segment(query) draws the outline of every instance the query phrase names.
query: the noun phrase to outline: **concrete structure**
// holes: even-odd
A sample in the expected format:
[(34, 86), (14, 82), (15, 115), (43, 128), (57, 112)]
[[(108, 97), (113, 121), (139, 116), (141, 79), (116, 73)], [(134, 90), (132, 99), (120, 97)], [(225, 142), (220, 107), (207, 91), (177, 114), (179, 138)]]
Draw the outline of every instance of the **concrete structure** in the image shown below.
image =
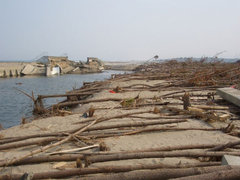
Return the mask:
[(40, 58), (35, 62), (23, 63), (14, 63), (8, 62), (0, 64), (0, 77), (12, 77), (22, 75), (44, 75), (49, 76), (57, 74), (75, 74), (94, 73), (101, 72), (104, 68), (102, 61), (97, 58), (90, 57), (88, 58), (86, 63), (76, 62), (69, 60), (67, 56), (44, 56)]
[(61, 71), (59, 66), (51, 67), (52, 66), (47, 66), (46, 75), (46, 76), (59, 75), (61, 74)]
[(95, 57), (88, 57), (87, 59), (87, 63), (86, 64), (88, 65), (92, 68), (97, 68), (95, 69), (103, 70), (104, 68), (104, 63), (99, 59)]
[(240, 107), (240, 90), (233, 88), (221, 88), (217, 89), (217, 94), (221, 96), (221, 97), (227, 101), (228, 101)]
[(0, 78), (12, 77), (16, 77), (20, 76), (20, 73), (24, 67), (25, 66), (29, 63), (23, 62), (0, 62)]
[[(36, 61), (37, 63), (42, 64), (43, 64), (50, 67), (51, 68), (47, 70), (48, 72), (46, 72), (47, 75), (54, 74), (57, 72), (49, 72), (50, 71), (58, 69), (57, 71), (60, 71), (60, 73), (66, 73), (72, 70), (74, 68), (68, 68), (74, 65), (74, 62), (69, 60), (67, 56), (44, 56), (42, 57)], [(66, 68), (70, 69), (66, 71)]]
[(222, 157), (222, 165), (233, 165), (234, 166), (235, 165), (240, 166), (240, 157), (239, 156), (225, 155)]
[(46, 69), (45, 65), (39, 64), (27, 64), (23, 69), (21, 72), (22, 75), (45, 75), (46, 73)]

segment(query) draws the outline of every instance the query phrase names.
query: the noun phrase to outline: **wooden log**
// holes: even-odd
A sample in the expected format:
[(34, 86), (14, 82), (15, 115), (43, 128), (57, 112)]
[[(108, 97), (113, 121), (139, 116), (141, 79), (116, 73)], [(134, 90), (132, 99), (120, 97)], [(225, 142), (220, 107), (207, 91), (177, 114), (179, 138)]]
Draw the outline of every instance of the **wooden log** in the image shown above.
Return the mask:
[(57, 137), (55, 136), (59, 137), (66, 136), (66, 133), (68, 132), (60, 132), (58, 133), (54, 133), (38, 134), (25, 136), (13, 137), (3, 138), (5, 139), (0, 139), (0, 145), (3, 144), (14, 142), (20, 141), (33, 138), (51, 137), (52, 136)]
[(152, 158), (157, 158), (176, 157), (190, 157), (194, 158), (203, 157), (221, 157), (224, 155), (233, 155), (240, 156), (240, 152), (228, 152), (224, 151), (214, 152), (202, 152), (184, 151), (178, 151), (174, 152), (150, 152), (132, 153), (124, 153), (114, 154), (94, 156), (95, 155), (88, 157), (89, 162), (93, 163), (100, 162), (112, 161), (123, 160), (135, 159)]
[(97, 144), (93, 145), (84, 147), (71, 149), (59, 151), (54, 152), (50, 153), (49, 154), (49, 155), (60, 154), (70, 153), (80, 151), (86, 150), (94, 148), (98, 148), (100, 146)]
[[(51, 156), (47, 155), (43, 155), (34, 157), (30, 157), (23, 160), (17, 162), (12, 165), (18, 165), (31, 164), (47, 162), (69, 161), (74, 161), (79, 158), (82, 159), (84, 158), (84, 155), (101, 155), (106, 154), (104, 155), (113, 154), (117, 154), (136, 153), (148, 152), (163, 151), (184, 150), (189, 149), (202, 149), (214, 147), (220, 144), (197, 144), (195, 145), (186, 145), (170, 146), (153, 148), (138, 150), (130, 151), (112, 152), (105, 152), (89, 153), (85, 153), (73, 155), (53, 155)], [(4, 160), (0, 160), (0, 162), (2, 161)]]
[(224, 150), (224, 149), (233, 147), (240, 144), (240, 140), (232, 142), (230, 142), (220, 145), (219, 145), (208, 150), (209, 151), (217, 151)]
[[(138, 150), (126, 151), (110, 152), (108, 153), (111, 154), (132, 153), (150, 152), (161, 151), (173, 151), (180, 150), (197, 149), (205, 149), (213, 147), (220, 145), (220, 144), (192, 144), (188, 145), (183, 145), (167, 146), (160, 147), (145, 149)], [(105, 152), (104, 152), (105, 154), (107, 153)], [(92, 155), (94, 155), (93, 153)]]
[(60, 140), (63, 138), (57, 137), (49, 137), (47, 138), (41, 139), (28, 141), (28, 142), (12, 143), (8, 144), (0, 145), (0, 150), (12, 149), (13, 148), (18, 148), (31, 145), (41, 145), (51, 142)]
[[(67, 155), (69, 154), (65, 154), (63, 155), (50, 155), (52, 156), (47, 155), (43, 155), (32, 157), (28, 157), (22, 160), (20, 160), (12, 164), (13, 165), (21, 165), (32, 164), (36, 164), (49, 162), (53, 162), (70, 161), (76, 161), (76, 159), (81, 158), (79, 159), (84, 159), (84, 155), (79, 154), (75, 154)], [(1, 167), (5, 165), (1, 164), (0, 164)]]
[[(224, 170), (228, 170), (235, 169), (239, 171), (239, 169), (234, 167), (228, 166), (218, 166), (216, 167), (208, 167), (196, 168), (176, 169), (166, 169), (138, 170), (127, 172), (122, 172), (113, 174), (109, 174), (98, 176), (96, 176), (84, 177), (80, 179), (83, 180), (124, 180), (167, 180), (171, 178), (183, 177), (193, 175), (195, 175), (207, 173)], [(206, 180), (210, 180), (211, 178), (210, 179), (206, 179)]]
[(214, 129), (208, 128), (178, 128), (170, 127), (172, 128), (164, 127), (158, 127), (156, 128), (148, 128), (132, 130), (131, 129), (127, 130), (124, 131), (126, 132), (117, 131), (106, 133), (105, 131), (104, 133), (100, 132), (101, 133), (97, 132), (90, 133), (92, 132), (86, 133), (81, 134), (81, 138), (88, 137), (86, 138), (93, 139), (101, 138), (116, 137), (130, 135), (132, 135), (149, 132), (152, 133), (156, 131), (182, 131), (191, 130), (208, 131), (219, 131), (223, 129), (217, 129), (219, 128)]
[[(2, 139), (0, 139), (0, 144), (2, 144), (14, 142), (20, 141), (33, 138), (47, 137), (54, 136), (60, 137), (65, 136), (67, 136), (67, 134), (76, 132), (77, 131), (83, 127), (84, 125), (79, 128), (77, 128), (72, 130), (60, 132), (52, 133), (38, 134), (25, 136), (15, 137), (10, 137)], [(127, 117), (129, 115), (148, 113), (152, 111), (137, 111), (139, 112), (127, 113), (123, 114), (109, 117), (105, 118), (100, 118), (99, 120), (103, 121), (112, 119), (116, 118), (120, 118)], [(81, 121), (81, 123), (86, 123), (95, 120), (95, 118), (89, 118), (84, 121)]]
[(159, 114), (161, 115), (157, 117), (147, 117), (132, 115), (128, 116), (131, 118), (135, 118), (144, 119), (151, 120), (166, 119), (185, 119), (193, 117), (190, 115), (191, 116), (187, 115), (183, 115), (185, 116), (179, 115), (171, 115), (167, 116)]
[[(113, 117), (110, 117), (106, 118), (100, 118), (96, 119), (90, 123), (74, 130), (69, 133), (72, 133), (60, 141), (56, 142), (57, 143), (50, 144), (41, 148), (30, 152), (17, 158), (12, 158), (14, 159), (7, 160), (0, 162), (0, 166), (4, 165), (6, 166), (11, 165), (17, 162), (29, 157), (29, 156), (33, 156), (35, 154), (39, 154), (37, 153), (43, 152), (49, 149), (62, 144), (66, 142), (67, 142), (73, 138), (73, 136), (77, 135), (85, 131), (92, 126), (97, 123), (111, 119)], [(142, 111), (138, 112), (134, 112), (137, 114), (138, 113), (142, 114), (141, 113), (151, 112), (149, 111)], [(121, 117), (122, 116), (130, 114), (128, 113), (121, 115), (116, 115)], [(132, 114), (134, 113), (129, 113)], [(115, 117), (117, 116), (112, 116)]]
[(179, 119), (181, 120), (174, 120), (162, 121), (164, 120), (158, 121), (141, 122), (136, 122), (120, 124), (116, 124), (100, 126), (94, 126), (89, 128), (88, 131), (101, 130), (112, 129), (116, 128), (131, 127), (137, 127), (157, 125), (161, 124), (165, 124), (178, 123), (185, 122), (188, 120), (181, 119), (183, 120)]
[(91, 95), (94, 93), (83, 92), (81, 93), (74, 93), (60, 94), (46, 95), (38, 95), (38, 98), (44, 99), (45, 98), (52, 98), (61, 97), (76, 96), (87, 95)]
[[(140, 111), (127, 113), (123, 114), (117, 115), (112, 116), (103, 118), (103, 117), (99, 119), (99, 122), (106, 121), (112, 119), (122, 118), (127, 117), (131, 115), (140, 114), (149, 113), (153, 112), (149, 110), (143, 110), (145, 111)], [(88, 119), (82, 120), (78, 123), (84, 123), (89, 122), (93, 120), (92, 118)]]
[(217, 106), (203, 105), (193, 105), (192, 107), (198, 108), (206, 110), (229, 110), (229, 107), (223, 106)]
[(214, 172), (204, 173), (199, 175), (187, 176), (179, 178), (175, 178), (174, 180), (239, 180), (240, 178), (240, 169), (239, 167), (235, 169), (225, 170), (223, 170)]
[(67, 142), (72, 139), (74, 135), (77, 135), (82, 132), (87, 130), (90, 127), (96, 123), (98, 119), (95, 120), (89, 124), (80, 128), (79, 130), (74, 132), (74, 133), (69, 135), (65, 138), (60, 141), (56, 142), (57, 143), (50, 144), (46, 146), (40, 148), (25, 154), (17, 158), (13, 158), (9, 160), (7, 160), (0, 162), (0, 166), (4, 166), (2, 165), (8, 166), (13, 164), (24, 159), (28, 158), (29, 156), (33, 156), (35, 154), (39, 154), (37, 153), (43, 152), (51, 148), (55, 147), (64, 143)]
[[(154, 169), (158, 169), (157, 172), (158, 172), (158, 177), (162, 179), (174, 177), (180, 177), (182, 176), (199, 174), (207, 172), (211, 172), (219, 170), (233, 169), (235, 167), (227, 166), (216, 166), (196, 168), (184, 168), (180, 169), (180, 168), (176, 169), (168, 168), (170, 169), (159, 169), (160, 168), (164, 168), (163, 164), (156, 164), (152, 165), (138, 165), (132, 166), (128, 165), (122, 166), (107, 166), (95, 168), (77, 168), (66, 170), (56, 171), (42, 172), (38, 173), (34, 173), (31, 179), (33, 180), (38, 179), (44, 179), (61, 178), (65, 178), (73, 176), (102, 173), (116, 173), (133, 171), (138, 170), (151, 169), (154, 173)], [(0, 180), (18, 180), (25, 174), (13, 174), (9, 175), (4, 175), (0, 176)], [(151, 177), (150, 173), (148, 176)]]
[(101, 99), (97, 99), (85, 100), (75, 101), (69, 102), (59, 103), (53, 106), (60, 108), (60, 107), (69, 106), (80, 104), (84, 104), (93, 102), (97, 102), (112, 101), (122, 101), (122, 99), (120, 98), (105, 98)]
[(175, 128), (161, 127), (158, 127), (154, 128), (148, 128), (138, 129), (131, 132), (124, 134), (126, 135), (130, 135), (137, 134), (145, 132), (163, 131), (181, 131), (192, 130), (207, 131), (220, 131), (223, 129), (219, 128)]
[(132, 84), (132, 85), (121, 87), (124, 88), (131, 88), (137, 86), (141, 86), (141, 88), (144, 87), (151, 88), (155, 87), (147, 84)]

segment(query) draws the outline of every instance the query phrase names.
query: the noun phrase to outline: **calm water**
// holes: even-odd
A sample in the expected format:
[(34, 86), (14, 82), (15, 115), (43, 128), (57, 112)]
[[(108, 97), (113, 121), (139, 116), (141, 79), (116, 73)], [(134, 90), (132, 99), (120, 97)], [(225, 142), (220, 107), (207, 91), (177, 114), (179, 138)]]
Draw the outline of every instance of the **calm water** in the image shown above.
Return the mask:
[[(17, 125), (20, 123), (22, 117), (30, 117), (32, 114), (33, 105), (32, 100), (25, 95), (15, 89), (16, 88), (24, 91), (29, 94), (31, 94), (33, 90), (36, 98), (38, 94), (44, 95), (51, 94), (56, 94), (65, 93), (65, 92), (73, 89), (73, 87), (78, 88), (82, 86), (83, 82), (91, 82), (97, 80), (102, 80), (110, 78), (111, 74), (124, 73), (123, 71), (106, 71), (102, 73), (91, 74), (77, 75), (70, 74), (72, 75), (65, 75), (53, 77), (28, 77), (0, 79), (0, 123), (4, 128), (8, 128), (12, 126)], [(45, 100), (44, 105), (48, 105), (59, 102), (63, 99), (52, 98)], [(20, 85), (17, 83), (23, 83)]]

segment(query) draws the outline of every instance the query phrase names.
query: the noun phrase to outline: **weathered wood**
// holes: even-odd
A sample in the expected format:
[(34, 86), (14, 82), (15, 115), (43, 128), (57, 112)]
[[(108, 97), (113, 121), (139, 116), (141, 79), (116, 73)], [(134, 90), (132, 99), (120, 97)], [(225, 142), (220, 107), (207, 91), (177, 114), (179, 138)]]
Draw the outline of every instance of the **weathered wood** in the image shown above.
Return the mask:
[(155, 128), (144, 128), (135, 130), (131, 132), (124, 134), (126, 135), (130, 135), (146, 132), (162, 131), (179, 131), (192, 130), (207, 131), (219, 131), (223, 129), (219, 128), (176, 128), (172, 127), (174, 128), (170, 127), (172, 128), (164, 127), (157, 127)]
[[(118, 115), (116, 115), (108, 117), (102, 118), (104, 117), (98, 119), (100, 120), (98, 122), (106, 121), (107, 120), (120, 118), (129, 117), (127, 116), (138, 114), (150, 113), (153, 111), (147, 110), (143, 110), (145, 111), (141, 111), (126, 113)], [(76, 123), (84, 123), (89, 122), (93, 120), (92, 118), (87, 119), (89, 118), (82, 120), (79, 122)]]
[(176, 180), (239, 180), (240, 178), (240, 169), (239, 167), (235, 169), (226, 170), (222, 170), (213, 172), (205, 173), (198, 175), (189, 176), (178, 178), (173, 179)]
[(17, 162), (12, 165), (18, 165), (31, 164), (47, 162), (67, 161), (74, 161), (78, 158), (83, 159), (84, 157), (84, 155), (100, 155), (117, 154), (136, 153), (148, 152), (163, 151), (183, 150), (190, 149), (202, 149), (214, 147), (220, 144), (197, 144), (195, 145), (186, 145), (170, 146), (153, 148), (138, 150), (129, 151), (113, 152), (104, 152), (90, 153), (86, 153), (70, 155), (53, 155), (51, 156), (47, 155), (43, 155), (34, 157), (30, 157), (23, 160)]
[(42, 99), (47, 98), (52, 98), (61, 97), (76, 96), (87, 95), (91, 95), (94, 93), (83, 92), (81, 93), (74, 93), (60, 94), (46, 95), (38, 95), (38, 97)]
[[(167, 167), (162, 164), (156, 164), (152, 165), (138, 165), (132, 166), (128, 165), (122, 166), (107, 166), (95, 168), (77, 168), (66, 170), (56, 171), (42, 172), (38, 173), (34, 173), (32, 177), (32, 180), (38, 179), (67, 178), (67, 177), (91, 174), (104, 173), (114, 173), (127, 172), (137, 170), (151, 169), (153, 171), (160, 168)], [(158, 174), (158, 177), (168, 178), (175, 177), (180, 177), (184, 175), (188, 175), (201, 174), (201, 173), (217, 171), (218, 170), (233, 169), (233, 167), (229, 166), (216, 166), (206, 167), (201, 167), (202, 165), (198, 164), (201, 168), (197, 168), (195, 165), (196, 168), (183, 168), (173, 169), (175, 168), (163, 169), (157, 170)], [(0, 180), (18, 180), (24, 175), (22, 174), (13, 174), (11, 175), (4, 175), (0, 176)], [(181, 164), (180, 166), (177, 167), (181, 167)], [(149, 179), (151, 176), (150, 174)]]
[(53, 152), (48, 154), (50, 155), (59, 154), (70, 153), (80, 151), (86, 150), (94, 148), (98, 148), (100, 146), (97, 144), (93, 145), (84, 147), (71, 149), (59, 151)]
[[(38, 134), (25, 136), (15, 137), (7, 137), (9, 138), (0, 139), (0, 145), (3, 144), (15, 142), (24, 140), (34, 138), (49, 137), (54, 136), (60, 137), (67, 136), (67, 134), (76, 132), (77, 131), (83, 127), (84, 125), (79, 128), (77, 128), (72, 130), (59, 132), (53, 133)], [(137, 114), (148, 113), (152, 111), (137, 111), (139, 112), (127, 113), (123, 114), (109, 117), (105, 118), (100, 118), (99, 120), (103, 121), (112, 119), (116, 118), (120, 118), (127, 117), (129, 115), (133, 114)], [(85, 120), (78, 123), (86, 123), (94, 120), (96, 118), (89, 118)]]
[(122, 99), (120, 98), (104, 98), (102, 99), (97, 99), (85, 100), (75, 101), (69, 102), (59, 103), (55, 105), (54, 106), (59, 108), (65, 106), (70, 106), (80, 104), (84, 104), (93, 102), (97, 102), (112, 101), (122, 101)]
[[(17, 158), (12, 158), (14, 159), (7, 160), (0, 162), (0, 166), (5, 165), (7, 166), (15, 163), (16, 162), (20, 161), (30, 156), (33, 156), (35, 154), (39, 154), (37, 153), (43, 152), (49, 149), (62, 144), (72, 139), (73, 137), (74, 136), (79, 134), (85, 131), (92, 126), (97, 123), (108, 120), (114, 117), (119, 117), (126, 116), (134, 113), (127, 113), (125, 114), (119, 115), (106, 118), (98, 118), (93, 121), (90, 123), (86, 125), (80, 126), (82, 127), (69, 131), (70, 135), (69, 135), (60, 141), (56, 142), (57, 143), (46, 145), (48, 146), (41, 147), (41, 148), (30, 152)], [(152, 111), (141, 111), (139, 112), (135, 112), (135, 114), (138, 114), (150, 112)]]
[(209, 151), (217, 151), (224, 150), (224, 149), (233, 147), (240, 144), (240, 140), (232, 142), (230, 142), (220, 145), (217, 146), (208, 150)]
[(102, 126), (94, 126), (89, 128), (88, 131), (100, 130), (111, 129), (117, 128), (130, 127), (137, 127), (157, 125), (164, 124), (179, 123), (188, 121), (183, 119), (181, 119), (183, 120), (179, 119), (181, 120), (174, 120), (162, 121), (164, 120), (158, 121), (141, 122), (135, 122), (119, 124), (106, 125)]
[(101, 162), (122, 160), (133, 159), (153, 158), (178, 157), (190, 157), (194, 158), (203, 157), (221, 157), (224, 155), (235, 155), (240, 156), (240, 152), (228, 152), (224, 151), (214, 152), (197, 152), (189, 151), (185, 150), (187, 151), (166, 152), (150, 152), (132, 153), (124, 153), (114, 154), (93, 156), (88, 157), (88, 160), (92, 163)]
[[(203, 167), (199, 168), (173, 169), (161, 169), (153, 170), (155, 169), (149, 170), (138, 170), (127, 172), (122, 172), (113, 174), (109, 174), (98, 176), (81, 178), (81, 180), (130, 180), (167, 180), (171, 178), (183, 177), (192, 175), (196, 175), (200, 174), (207, 173), (224, 170), (230, 170), (234, 168), (235, 169), (235, 167), (227, 166), (218, 166), (214, 167)], [(240, 171), (237, 167), (236, 170)], [(209, 180), (211, 179), (207, 179), (205, 180)]]
[(171, 115), (168, 116), (159, 114), (161, 115), (157, 117), (145, 117), (133, 115), (128, 116), (131, 118), (137, 118), (150, 120), (163, 119), (186, 119), (191, 117), (192, 116), (184, 115), (185, 116), (180, 115), (176, 115), (170, 116)]
[(20, 141), (33, 138), (37, 138), (48, 137), (54, 136), (55, 138), (55, 136), (59, 137), (66, 136), (66, 133), (68, 132), (61, 132), (57, 133), (51, 133), (39, 134), (24, 136), (14, 137), (10, 137), (2, 139), (0, 139), (0, 145), (3, 144), (14, 142)]
[(0, 145), (0, 150), (12, 149), (13, 148), (18, 148), (31, 145), (41, 145), (51, 142), (60, 140), (63, 138), (57, 137), (49, 137), (47, 138), (42, 139), (27, 141), (28, 142), (12, 143), (8, 144)]
[(217, 106), (203, 105), (193, 105), (192, 107), (198, 108), (206, 110), (229, 110), (229, 107), (223, 106)]
[[(32, 164), (36, 164), (48, 162), (53, 162), (70, 161), (76, 161), (76, 159), (81, 158), (79, 159), (84, 159), (84, 155), (78, 154), (66, 154), (62, 155), (44, 155), (29, 157), (26, 158), (18, 161), (12, 164), (13, 165), (19, 165)], [(1, 164), (0, 164), (1, 167), (5, 165)], [(2, 159), (1, 161), (3, 161)]]
[(13, 158), (9, 160), (7, 160), (0, 162), (0, 166), (4, 166), (2, 165), (8, 166), (13, 164), (24, 159), (30, 157), (28, 156), (33, 156), (35, 154), (39, 154), (37, 153), (43, 152), (51, 148), (55, 147), (64, 143), (72, 139), (74, 135), (76, 135), (86, 130), (97, 122), (98, 119), (95, 120), (89, 124), (83, 127), (82, 127), (77, 131), (72, 134), (69, 135), (65, 138), (60, 141), (57, 142), (53, 144), (50, 144), (46, 146), (40, 148), (25, 154), (17, 158)]

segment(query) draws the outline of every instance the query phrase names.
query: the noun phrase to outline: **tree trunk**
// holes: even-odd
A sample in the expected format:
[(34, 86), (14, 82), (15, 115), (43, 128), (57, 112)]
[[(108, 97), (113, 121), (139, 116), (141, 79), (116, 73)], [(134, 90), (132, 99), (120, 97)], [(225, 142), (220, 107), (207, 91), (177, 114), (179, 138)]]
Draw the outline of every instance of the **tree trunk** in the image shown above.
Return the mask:
[(190, 176), (173, 179), (176, 180), (239, 180), (240, 178), (240, 170), (239, 168), (235, 168), (237, 169), (223, 170), (214, 172), (204, 173), (203, 174)]
[[(94, 168), (76, 168), (74, 169), (57, 171), (43, 172), (33, 174), (33, 176), (32, 180), (37, 179), (42, 179), (61, 178), (65, 178), (73, 176), (82, 175), (92, 174), (103, 173), (116, 173), (133, 171), (135, 179), (139, 174), (144, 177), (149, 177), (146, 179), (154, 178), (152, 177), (157, 177), (160, 179), (165, 179), (175, 177), (180, 177), (190, 175), (200, 174), (208, 172), (218, 171), (221, 170), (231, 169), (234, 167), (228, 166), (219, 166), (205, 167), (197, 168), (167, 169), (161, 169), (158, 168), (163, 168), (163, 164), (156, 164), (152, 165), (146, 165), (124, 166), (109, 166)], [(12, 175), (6, 175), (0, 176), (0, 180), (18, 180), (24, 175), (22, 174), (14, 174)], [(136, 170), (143, 170), (145, 169), (151, 169), (150, 173), (145, 173), (150, 171), (134, 171)], [(93, 178), (96, 180), (97, 176)], [(146, 172), (143, 174), (140, 172)], [(159, 170), (153, 170), (155, 169), (159, 169)], [(155, 172), (156, 174), (153, 173)]]

